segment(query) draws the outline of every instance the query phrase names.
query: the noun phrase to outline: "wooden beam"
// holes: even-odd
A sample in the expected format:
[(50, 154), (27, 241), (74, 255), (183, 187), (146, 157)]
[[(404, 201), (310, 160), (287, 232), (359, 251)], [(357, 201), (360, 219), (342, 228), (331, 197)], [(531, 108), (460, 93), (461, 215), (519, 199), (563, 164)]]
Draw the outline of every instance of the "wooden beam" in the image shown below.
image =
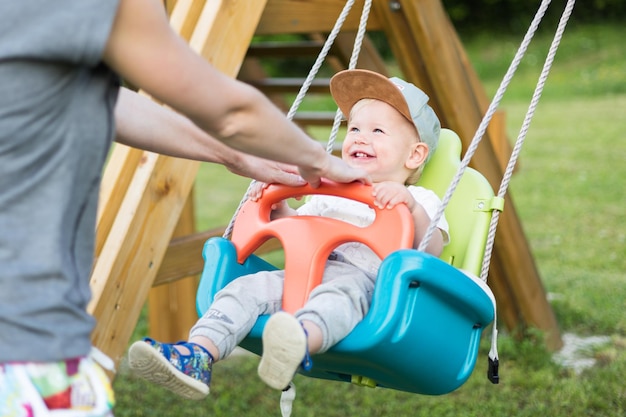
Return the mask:
[[(87, 309), (98, 319), (92, 337), (93, 343), (117, 362), (123, 355), (145, 299), (156, 275), (181, 212), (196, 176), (199, 163), (190, 161), (144, 153), (145, 163), (138, 168), (93, 271), (91, 280), (93, 297)], [(190, 41), (192, 47), (225, 73), (235, 76), (251, 40), (265, 5), (264, 1), (244, 2), (232, 1), (206, 2)], [(210, 48), (215, 44), (217, 52)], [(180, 0), (176, 7), (182, 4)]]
[(96, 224), (95, 258), (97, 259), (101, 252), (130, 183), (143, 155), (142, 151), (120, 144), (115, 144), (108, 162), (105, 168), (99, 196), (99, 203)]
[[(151, 289), (148, 296), (148, 325), (150, 336), (158, 340), (169, 341), (175, 341), (187, 339), (188, 331), (198, 319), (195, 307), (195, 294), (197, 290), (198, 277), (191, 274), (167, 285)], [(174, 16), (170, 16), (170, 24), (184, 39), (189, 40), (192, 34), (205, 2), (204, 0), (182, 0)], [(195, 232), (195, 214), (192, 187), (173, 235), (178, 236)], [(169, 15), (174, 12), (173, 8), (168, 10)]]
[[(258, 35), (287, 34), (298, 34), (316, 32), (330, 32), (345, 5), (345, 0), (273, 0), (268, 2), (260, 21), (256, 33)], [(353, 31), (358, 29), (360, 16), (365, 0), (357, 0), (354, 5), (342, 28), (343, 31)], [(372, 15), (368, 21), (368, 30), (379, 30), (380, 26), (377, 17)]]
[(278, 42), (276, 41), (260, 43), (255, 43), (251, 45), (247, 52), (246, 58), (283, 58), (306, 57), (314, 57), (318, 56), (325, 43), (322, 41), (316, 41), (304, 40), (306, 41), (294, 42)]
[[(149, 293), (148, 307), (149, 335), (157, 340), (174, 342), (187, 339), (189, 330), (194, 325), (198, 318), (195, 306), (195, 302), (198, 283), (198, 273), (192, 273), (183, 276), (178, 280), (167, 285), (151, 289)], [(195, 214), (193, 196), (193, 191), (189, 196), (181, 214), (179, 221), (174, 231), (174, 236), (184, 236), (195, 232)]]
[[(222, 237), (225, 227), (220, 227), (172, 239), (164, 256), (161, 266), (153, 284), (155, 287), (165, 284), (172, 283), (191, 275), (201, 274), (204, 266), (204, 262), (202, 256), (202, 250), (207, 239), (214, 237)], [(262, 245), (255, 252), (256, 255), (262, 255), (282, 248), (280, 242), (275, 239), (270, 239)]]
[(201, 232), (190, 234), (172, 239), (163, 258), (163, 260), (153, 284), (155, 286), (171, 283), (190, 275), (201, 274), (204, 263), (202, 256), (202, 252), (204, 244), (210, 237), (219, 237), (223, 235), (225, 227), (221, 227)]
[[(114, 219), (117, 214), (136, 169), (141, 162), (143, 155), (141, 150), (116, 143), (104, 171), (99, 198), (99, 203), (96, 227), (95, 258), (99, 256), (105, 241), (111, 229)], [(170, 25), (184, 40), (189, 40), (191, 34), (206, 0), (187, 0), (173, 1), (166, 0), (165, 4), (167, 12), (170, 16)], [(145, 92), (140, 91), (139, 93), (148, 96)]]
[[(243, 80), (266, 94), (291, 93), (297, 93), (304, 83), (304, 79), (298, 78), (264, 78), (266, 79)], [(330, 94), (329, 83), (329, 79), (326, 78), (322, 79), (314, 79), (309, 88), (308, 93), (326, 94)]]
[[(365, 36), (363, 39), (357, 62), (357, 67), (373, 71), (389, 77), (387, 66), (374, 45), (369, 36)], [(356, 32), (346, 32), (338, 35), (335, 44), (335, 49), (340, 51), (334, 54), (344, 63), (344, 68), (347, 68), (349, 64), (355, 42)]]
[(195, 27), (200, 17), (202, 11), (206, 4), (206, 0), (176, 0), (174, 7), (168, 8), (168, 13), (170, 17), (170, 25), (181, 37), (187, 41), (191, 38)]
[(292, 120), (302, 126), (332, 126), (333, 122), (334, 122), (335, 112), (330, 111), (324, 112), (308, 112), (305, 111), (301, 112), (297, 112)]
[(177, 2), (177, 0), (163, 0), (164, 5), (167, 13), (168, 13), (169, 16), (170, 14), (174, 8)]

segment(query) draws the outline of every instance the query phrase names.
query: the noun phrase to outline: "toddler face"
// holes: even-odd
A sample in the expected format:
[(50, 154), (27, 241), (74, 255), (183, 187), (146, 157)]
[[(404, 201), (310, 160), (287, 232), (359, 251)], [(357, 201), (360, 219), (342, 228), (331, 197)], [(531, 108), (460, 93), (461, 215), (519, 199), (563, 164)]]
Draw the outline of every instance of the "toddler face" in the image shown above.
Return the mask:
[(348, 123), (347, 133), (342, 148), (342, 159), (351, 166), (361, 168), (368, 172), (374, 182), (389, 181), (404, 183), (415, 167), (411, 167), (411, 160), (414, 156), (417, 147), (424, 146), (419, 140), (416, 128), (394, 108), (387, 103), (377, 100), (362, 100), (353, 106)]

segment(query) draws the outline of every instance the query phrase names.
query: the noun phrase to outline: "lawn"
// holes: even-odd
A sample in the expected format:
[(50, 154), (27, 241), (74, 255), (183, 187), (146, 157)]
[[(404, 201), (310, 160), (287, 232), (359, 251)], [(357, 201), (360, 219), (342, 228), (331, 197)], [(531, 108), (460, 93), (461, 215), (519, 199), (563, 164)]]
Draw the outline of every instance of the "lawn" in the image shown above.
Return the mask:
[[(621, 26), (570, 27), (566, 32), (543, 97), (532, 123), (510, 191), (563, 335), (580, 340), (601, 337), (601, 343), (582, 350), (577, 364), (593, 366), (582, 368), (562, 365), (552, 353), (544, 350), (541, 333), (532, 330), (523, 341), (514, 340), (503, 331), (499, 340), (501, 384), (492, 386), (485, 378), (488, 342), (485, 338), (474, 374), (465, 385), (453, 393), (438, 397), (421, 396), (382, 389), (371, 389), (295, 376), (299, 396), (294, 405), (294, 416), (344, 416), (354, 414), (362, 416), (537, 416), (568, 417), (589, 416), (616, 417), (626, 415), (626, 317), (626, 186), (626, 70), (625, 28)], [(221, 363), (214, 368), (214, 380), (210, 397), (200, 402), (184, 401), (159, 388), (132, 377), (122, 364), (114, 385), (117, 395), (116, 416), (249, 416), (281, 415), (278, 406), (279, 394), (265, 386), (256, 376), (257, 357), (242, 355)], [(249, 182), (228, 174), (218, 166), (203, 166), (198, 180), (197, 199), (200, 228), (227, 223)], [(521, 37), (477, 36), (462, 40), (489, 94), (493, 94)], [(509, 137), (515, 138), (530, 99), (550, 37), (543, 35), (531, 47), (528, 61), (523, 64), (501, 106), (506, 113)], [(145, 336), (145, 324), (141, 322), (135, 337)]]

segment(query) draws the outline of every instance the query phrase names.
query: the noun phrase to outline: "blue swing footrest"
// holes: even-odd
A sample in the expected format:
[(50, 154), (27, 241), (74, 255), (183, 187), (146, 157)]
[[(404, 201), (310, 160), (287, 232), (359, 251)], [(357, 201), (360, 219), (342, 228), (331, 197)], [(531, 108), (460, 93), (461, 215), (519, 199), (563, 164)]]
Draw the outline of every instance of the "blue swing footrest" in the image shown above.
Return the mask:
[[(304, 374), (311, 377), (350, 382), (353, 375), (360, 376), (362, 381), (376, 381), (366, 384), (428, 395), (441, 395), (457, 389), (469, 378), (475, 365), (482, 331), (493, 321), (495, 314), (495, 303), (492, 293), (486, 285), (435, 257), (418, 251), (406, 249), (394, 252), (384, 260), (379, 271), (371, 307), (366, 316), (347, 337), (326, 353), (313, 356), (313, 368)], [(276, 268), (252, 254), (244, 264), (237, 263), (236, 251), (231, 242), (220, 237), (208, 240), (204, 249), (205, 267), (199, 287), (197, 301), (198, 314), (203, 314), (211, 303), (216, 292), (238, 276)], [(257, 354), (262, 354), (261, 334), (268, 316), (261, 316), (241, 346)]]

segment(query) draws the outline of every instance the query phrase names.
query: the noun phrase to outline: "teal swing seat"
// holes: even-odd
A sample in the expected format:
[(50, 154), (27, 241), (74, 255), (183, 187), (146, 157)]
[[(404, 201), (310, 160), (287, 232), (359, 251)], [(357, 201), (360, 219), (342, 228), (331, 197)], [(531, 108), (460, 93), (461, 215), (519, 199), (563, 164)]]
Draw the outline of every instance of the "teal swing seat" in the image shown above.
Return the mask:
[[(272, 236), (280, 238), (285, 250), (285, 295), (284, 310), (293, 311), (304, 302), (308, 293), (321, 277), (320, 265), (334, 247), (349, 238), (367, 243), (382, 259), (369, 312), (347, 337), (325, 353), (313, 356), (313, 368), (302, 375), (428, 395), (441, 395), (457, 389), (469, 378), (475, 366), (482, 332), (495, 318), (495, 299), (488, 286), (479, 278), (492, 211), (503, 207), (484, 176), (468, 167), (444, 212), (450, 227), (450, 241), (439, 258), (410, 248), (413, 230), (408, 210), (376, 210), (376, 221), (384, 215), (391, 222), (374, 229), (370, 240), (361, 240), (358, 236), (365, 228), (334, 240), (331, 236), (339, 220), (298, 216), (269, 222), (269, 206), (259, 209), (248, 203), (244, 204), (234, 223), (232, 239), (212, 238), (206, 242), (203, 251), (205, 263), (197, 295), (197, 310), (200, 315), (207, 311), (216, 293), (237, 277), (259, 271), (277, 269), (272, 265), (251, 253)], [(460, 165), (461, 142), (454, 132), (443, 128), (438, 148), (425, 168), (418, 184), (433, 190), (442, 198)], [(280, 230), (292, 232), (297, 220), (302, 224), (313, 222), (311, 234), (328, 236), (328, 242), (315, 242), (314, 261), (299, 258), (312, 256), (298, 249), (298, 241), (286, 244)], [(256, 354), (262, 354), (261, 335), (268, 316), (261, 316), (240, 346)], [(306, 188), (293, 196), (319, 193), (341, 195), (345, 188), (368, 188), (359, 184), (341, 185), (324, 183), (319, 189)], [(317, 277), (291, 278), (289, 270), (296, 266), (310, 269)], [(277, 230), (252, 230), (256, 225), (244, 219), (252, 215), (261, 227), (276, 224)], [(364, 203), (371, 202), (370, 192), (352, 193)], [(309, 237), (307, 231), (298, 233), (300, 243)], [(393, 247), (379, 237), (392, 235)], [(288, 194), (280, 193), (272, 198), (283, 199)], [(323, 219), (321, 223), (314, 223), (315, 219)]]

